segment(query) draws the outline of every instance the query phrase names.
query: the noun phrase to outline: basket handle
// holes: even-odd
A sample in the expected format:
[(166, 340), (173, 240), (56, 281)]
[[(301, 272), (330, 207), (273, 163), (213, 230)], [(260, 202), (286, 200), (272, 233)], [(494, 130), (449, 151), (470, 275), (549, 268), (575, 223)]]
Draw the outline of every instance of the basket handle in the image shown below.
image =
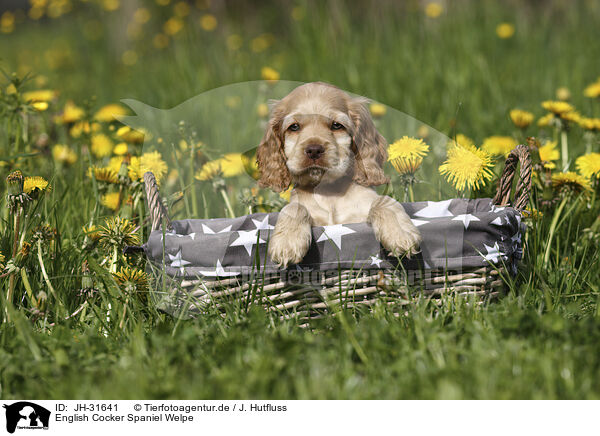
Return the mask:
[(146, 172), (144, 175), (144, 180), (147, 202), (150, 214), (151, 224), (151, 230), (159, 230), (164, 220), (167, 224), (167, 228), (171, 230), (172, 226), (166, 207), (162, 204), (158, 187), (154, 174), (151, 172)]
[(531, 192), (532, 162), (528, 146), (521, 144), (510, 152), (506, 160), (503, 172), (498, 184), (497, 192), (493, 200), (493, 204), (501, 206), (511, 206), (510, 196), (517, 165), (519, 162), (520, 166), (519, 177), (516, 188), (515, 198), (512, 207), (518, 210), (523, 210), (527, 206)]

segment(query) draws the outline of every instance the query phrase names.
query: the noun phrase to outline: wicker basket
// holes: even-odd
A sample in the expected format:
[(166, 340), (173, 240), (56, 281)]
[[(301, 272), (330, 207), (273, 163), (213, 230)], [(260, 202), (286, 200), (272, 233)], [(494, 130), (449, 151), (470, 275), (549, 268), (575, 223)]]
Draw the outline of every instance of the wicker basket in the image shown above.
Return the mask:
[[(245, 305), (260, 304), (280, 313), (280, 317), (318, 318), (330, 313), (333, 308), (344, 307), (368, 307), (377, 303), (390, 304), (408, 304), (415, 295), (423, 295), (435, 301), (446, 295), (461, 296), (470, 296), (480, 301), (497, 297), (504, 293), (506, 277), (514, 272), (509, 265), (502, 263), (461, 270), (457, 272), (444, 268), (406, 270), (401, 267), (391, 270), (339, 269), (335, 271), (288, 271), (284, 274), (256, 274), (243, 280), (234, 277), (221, 279), (179, 277), (167, 274), (163, 265), (149, 262), (149, 268), (156, 281), (155, 290), (165, 311), (181, 316), (202, 313), (209, 305), (223, 310), (233, 302)], [(528, 146), (518, 145), (508, 156), (493, 204), (511, 208), (520, 213), (526, 207), (531, 189), (531, 161)], [(161, 200), (154, 174), (147, 172), (144, 178), (152, 230), (169, 231), (173, 226), (165, 206)], [(515, 202), (510, 200), (517, 164), (521, 165), (516, 187)]]

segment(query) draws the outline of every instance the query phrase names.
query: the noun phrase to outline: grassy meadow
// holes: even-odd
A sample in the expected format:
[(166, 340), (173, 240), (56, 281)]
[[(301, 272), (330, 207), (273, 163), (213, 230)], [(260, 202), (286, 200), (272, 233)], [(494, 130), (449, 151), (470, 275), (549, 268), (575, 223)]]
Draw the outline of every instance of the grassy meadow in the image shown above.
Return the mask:
[[(263, 398), (296, 399), (594, 399), (600, 398), (600, 72), (600, 4), (595, 1), (318, 1), (277, 1), (249, 2), (153, 0), (14, 0), (0, 6), (0, 398), (187, 399)], [(121, 254), (123, 246), (143, 243), (149, 234), (141, 174), (150, 168), (158, 177), (174, 218), (219, 217), (278, 210), (286, 199), (255, 186), (251, 151), (260, 140), (268, 114), (267, 99), (281, 97), (297, 83), (320, 80), (374, 100), (370, 108), (378, 127), (391, 143), (405, 135), (430, 145), (412, 174), (398, 174), (395, 165), (385, 164), (397, 200), (423, 200), (493, 196), (506, 153), (518, 143), (529, 144), (534, 164), (533, 188), (525, 219), (524, 258), (517, 276), (507, 283), (508, 295), (486, 305), (448, 295), (437, 304), (417, 295), (403, 310), (382, 306), (315, 321), (306, 329), (293, 320), (282, 321), (259, 307), (231, 307), (224, 318), (215, 310), (193, 320), (178, 320), (158, 310), (149, 294), (151, 288), (141, 256)]]

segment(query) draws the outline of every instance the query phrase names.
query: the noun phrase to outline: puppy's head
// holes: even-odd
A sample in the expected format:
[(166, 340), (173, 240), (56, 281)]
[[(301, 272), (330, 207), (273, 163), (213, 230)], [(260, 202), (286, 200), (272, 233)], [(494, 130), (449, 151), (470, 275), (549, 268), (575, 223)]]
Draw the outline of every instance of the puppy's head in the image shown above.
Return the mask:
[(390, 181), (383, 173), (382, 165), (387, 156), (385, 139), (377, 132), (365, 103), (366, 99), (351, 97), (340, 89), (328, 84), (317, 82), (300, 86), (272, 106), (272, 114), (263, 139), (257, 150), (257, 162), (261, 175), (259, 181), (260, 186), (269, 187), (278, 192), (287, 189), (291, 182), (300, 187), (313, 187), (319, 184), (331, 184), (345, 177), (352, 177), (355, 182), (365, 186), (380, 185)]

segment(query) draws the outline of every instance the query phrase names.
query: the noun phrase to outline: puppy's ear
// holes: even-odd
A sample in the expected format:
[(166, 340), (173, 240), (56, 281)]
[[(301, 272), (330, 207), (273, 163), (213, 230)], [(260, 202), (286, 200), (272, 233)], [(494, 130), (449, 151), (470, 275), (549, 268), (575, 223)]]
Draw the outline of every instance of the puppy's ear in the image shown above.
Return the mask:
[(353, 144), (355, 155), (355, 163), (353, 180), (360, 185), (367, 186), (381, 185), (389, 182), (389, 178), (385, 176), (382, 166), (387, 157), (387, 143), (385, 139), (376, 129), (366, 104), (368, 100), (361, 98), (353, 98), (349, 103), (349, 114), (354, 125), (353, 138)]
[(286, 163), (282, 142), (280, 138), (279, 131), (280, 121), (279, 117), (273, 116), (270, 120), (267, 127), (262, 141), (257, 150), (257, 163), (260, 174), (259, 183), (259, 187), (267, 187), (272, 189), (277, 192), (285, 191), (289, 186), (291, 182), (291, 178)]

